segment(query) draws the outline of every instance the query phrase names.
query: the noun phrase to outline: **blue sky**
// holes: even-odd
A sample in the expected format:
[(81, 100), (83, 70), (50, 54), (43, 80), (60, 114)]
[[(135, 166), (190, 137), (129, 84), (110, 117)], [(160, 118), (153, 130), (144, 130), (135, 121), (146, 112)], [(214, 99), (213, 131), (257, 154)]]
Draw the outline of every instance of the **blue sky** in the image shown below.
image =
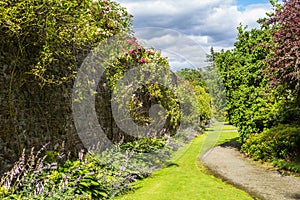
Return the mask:
[[(223, 49), (232, 49), (237, 35), (237, 27), (240, 23), (246, 25), (250, 28), (256, 28), (259, 26), (256, 22), (259, 18), (266, 17), (265, 12), (271, 12), (272, 8), (268, 0), (188, 0), (190, 1), (183, 0), (116, 0), (130, 12), (134, 17), (134, 27), (138, 39), (142, 40), (146, 45), (161, 49), (164, 54), (171, 58), (171, 66), (175, 69), (186, 67), (192, 63), (195, 65), (202, 65), (199, 63), (192, 62), (198, 52), (203, 58), (212, 46), (217, 51)], [(173, 58), (169, 53), (173, 51)], [(182, 59), (177, 59), (179, 54)], [(197, 50), (197, 48), (204, 51)], [(190, 53), (195, 51), (197, 53)], [(187, 43), (191, 46), (186, 45)]]
[(243, 5), (244, 6), (254, 4), (268, 4), (269, 2), (269, 0), (239, 0), (237, 1), (239, 5)]
[(269, 0), (238, 0), (237, 2), (239, 10), (244, 10), (247, 6), (251, 5), (264, 4), (269, 4)]

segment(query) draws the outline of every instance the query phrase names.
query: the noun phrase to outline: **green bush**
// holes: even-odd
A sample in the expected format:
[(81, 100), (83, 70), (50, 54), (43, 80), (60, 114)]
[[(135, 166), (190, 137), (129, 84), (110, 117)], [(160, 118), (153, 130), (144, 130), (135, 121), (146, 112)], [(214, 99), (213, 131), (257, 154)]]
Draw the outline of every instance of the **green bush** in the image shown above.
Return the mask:
[(299, 148), (300, 144), (300, 128), (294, 125), (280, 125), (264, 131), (262, 133), (258, 134), (251, 135), (242, 146), (242, 151), (253, 158), (255, 160), (260, 160), (272, 162), (277, 166), (281, 168), (287, 168), (289, 162), (293, 165), (296, 165), (291, 163), (299, 161), (300, 156), (300, 152)]
[(166, 146), (166, 141), (162, 140), (163, 139), (149, 138), (142, 138), (136, 141), (126, 143), (122, 145), (121, 144), (121, 149), (125, 150), (134, 151), (142, 153), (149, 153), (154, 152), (158, 150), (160, 150)]

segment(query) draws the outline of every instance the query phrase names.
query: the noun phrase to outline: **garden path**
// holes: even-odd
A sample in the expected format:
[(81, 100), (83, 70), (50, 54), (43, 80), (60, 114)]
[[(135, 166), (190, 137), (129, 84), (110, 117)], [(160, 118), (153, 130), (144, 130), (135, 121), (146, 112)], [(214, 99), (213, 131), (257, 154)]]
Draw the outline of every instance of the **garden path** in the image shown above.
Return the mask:
[(253, 196), (260, 198), (258, 199), (273, 200), (293, 200), (300, 199), (300, 177), (283, 175), (269, 167), (264, 167), (260, 163), (252, 161), (241, 154), (236, 146), (233, 142), (221, 145), (208, 150), (202, 155), (201, 159), (204, 165), (216, 176), (234, 185), (239, 188), (244, 190)]

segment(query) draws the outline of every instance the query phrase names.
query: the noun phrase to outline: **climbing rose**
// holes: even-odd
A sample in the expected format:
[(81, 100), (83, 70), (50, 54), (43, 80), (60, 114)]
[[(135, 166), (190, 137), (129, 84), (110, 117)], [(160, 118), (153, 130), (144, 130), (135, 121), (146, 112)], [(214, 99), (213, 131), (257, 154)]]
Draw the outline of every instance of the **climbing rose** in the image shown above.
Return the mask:
[(143, 58), (141, 58), (140, 63), (146, 63), (147, 61), (147, 59)]

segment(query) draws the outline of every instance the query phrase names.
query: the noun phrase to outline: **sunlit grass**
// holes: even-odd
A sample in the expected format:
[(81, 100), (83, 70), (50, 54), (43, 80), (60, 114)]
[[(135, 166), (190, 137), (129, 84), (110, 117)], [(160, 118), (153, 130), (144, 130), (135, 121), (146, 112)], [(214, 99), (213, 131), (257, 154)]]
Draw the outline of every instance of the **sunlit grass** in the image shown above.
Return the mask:
[(194, 200), (213, 200), (226, 199), (230, 200), (237, 199), (237, 200), (252, 199), (247, 193), (234, 187), (207, 173), (202, 169), (204, 168), (199, 160), (200, 154), (204, 152), (209, 148), (217, 144), (231, 140), (237, 137), (237, 132), (220, 132), (220, 126), (216, 126), (212, 128), (213, 132), (208, 131), (204, 134), (197, 137), (189, 144), (183, 147), (177, 152), (174, 154), (171, 165), (155, 172), (152, 176), (137, 183), (134, 191), (124, 196), (119, 197), (115, 199), (130, 200), (180, 200), (185, 199)]

